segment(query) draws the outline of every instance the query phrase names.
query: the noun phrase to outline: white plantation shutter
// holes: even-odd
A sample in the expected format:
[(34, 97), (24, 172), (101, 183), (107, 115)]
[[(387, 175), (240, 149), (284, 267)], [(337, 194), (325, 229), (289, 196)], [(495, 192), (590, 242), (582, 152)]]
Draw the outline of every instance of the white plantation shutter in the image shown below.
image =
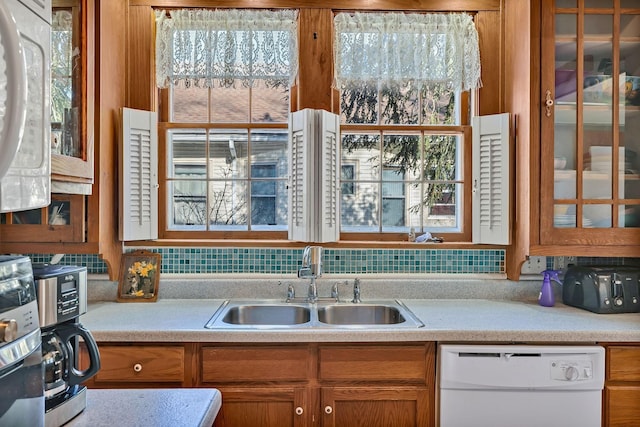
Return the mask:
[(289, 239), (308, 242), (328, 242), (337, 241), (339, 237), (339, 187), (340, 171), (338, 150), (339, 134), (339, 116), (322, 110), (305, 109), (291, 114), (289, 126), (290, 138), (290, 172)]
[(158, 235), (158, 173), (157, 113), (124, 108), (121, 110), (122, 140), (122, 147), (120, 161), (121, 178), (120, 193), (121, 200), (120, 207), (120, 237), (122, 241), (157, 239)]
[(473, 117), (473, 198), (472, 202), (473, 210), (473, 243), (496, 244), (510, 244), (510, 186), (509, 113), (493, 115)]

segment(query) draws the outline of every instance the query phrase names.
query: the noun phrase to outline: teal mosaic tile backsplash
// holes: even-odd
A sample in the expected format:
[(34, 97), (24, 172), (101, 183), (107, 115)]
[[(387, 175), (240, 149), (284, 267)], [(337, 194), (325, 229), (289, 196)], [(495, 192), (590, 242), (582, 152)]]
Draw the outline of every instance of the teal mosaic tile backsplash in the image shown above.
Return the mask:
[[(324, 272), (329, 274), (422, 273), (448, 273), (452, 274), (473, 273), (505, 273), (505, 250), (421, 249), (329, 249), (324, 250), (323, 262)], [(161, 273), (174, 274), (256, 273), (263, 274), (295, 274), (300, 267), (303, 249), (251, 248), (153, 248), (152, 251), (161, 254)], [(106, 264), (96, 255), (65, 255), (60, 263), (68, 265), (86, 265), (90, 274), (107, 274)], [(31, 254), (32, 262), (48, 262), (52, 255)]]

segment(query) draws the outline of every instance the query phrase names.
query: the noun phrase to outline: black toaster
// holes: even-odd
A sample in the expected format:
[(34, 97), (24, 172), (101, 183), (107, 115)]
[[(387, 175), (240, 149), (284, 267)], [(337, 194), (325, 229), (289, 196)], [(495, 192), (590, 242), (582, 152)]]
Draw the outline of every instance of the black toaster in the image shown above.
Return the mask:
[(618, 266), (572, 266), (567, 271), (564, 277), (562, 288), (563, 292), (563, 303), (572, 306), (603, 314), (640, 312), (640, 267)]

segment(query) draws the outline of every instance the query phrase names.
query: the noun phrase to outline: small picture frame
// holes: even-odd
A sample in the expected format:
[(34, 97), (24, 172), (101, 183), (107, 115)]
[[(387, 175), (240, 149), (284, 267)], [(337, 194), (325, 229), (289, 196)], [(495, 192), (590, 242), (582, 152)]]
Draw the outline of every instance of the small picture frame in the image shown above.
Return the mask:
[(159, 284), (161, 255), (159, 254), (143, 250), (140, 250), (125, 254), (124, 253), (121, 264), (117, 300), (119, 302), (156, 302), (158, 295), (158, 288)]

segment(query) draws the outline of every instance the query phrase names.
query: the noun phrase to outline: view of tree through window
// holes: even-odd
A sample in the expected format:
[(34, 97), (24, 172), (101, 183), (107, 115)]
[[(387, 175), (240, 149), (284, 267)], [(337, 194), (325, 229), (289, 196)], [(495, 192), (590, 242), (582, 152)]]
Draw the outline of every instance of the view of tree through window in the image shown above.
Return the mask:
[[(462, 198), (456, 195), (463, 191), (463, 179), (460, 166), (462, 133), (450, 131), (447, 127), (460, 124), (460, 110), (456, 101), (460, 95), (443, 85), (432, 85), (419, 90), (408, 84), (402, 87), (366, 85), (349, 87), (341, 92), (342, 146), (342, 162), (360, 161), (360, 176), (342, 180), (353, 184), (359, 191), (342, 199), (342, 228), (347, 231), (364, 232), (406, 231), (410, 228), (443, 228), (451, 231), (459, 228), (459, 207), (455, 203)], [(385, 193), (400, 186), (404, 187), (396, 194), (402, 194), (403, 209), (399, 209), (399, 201), (392, 203)]]

